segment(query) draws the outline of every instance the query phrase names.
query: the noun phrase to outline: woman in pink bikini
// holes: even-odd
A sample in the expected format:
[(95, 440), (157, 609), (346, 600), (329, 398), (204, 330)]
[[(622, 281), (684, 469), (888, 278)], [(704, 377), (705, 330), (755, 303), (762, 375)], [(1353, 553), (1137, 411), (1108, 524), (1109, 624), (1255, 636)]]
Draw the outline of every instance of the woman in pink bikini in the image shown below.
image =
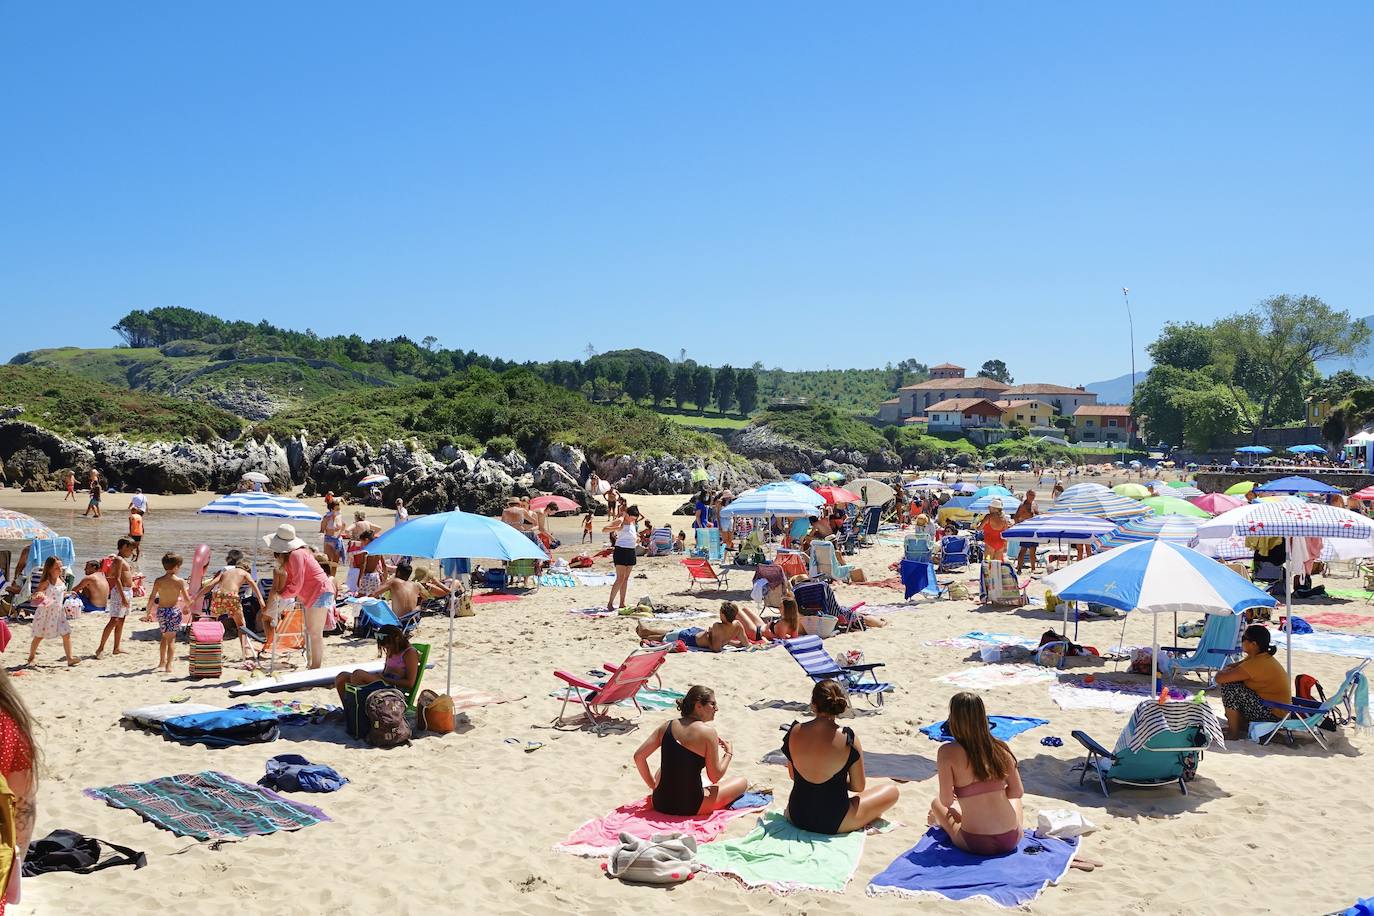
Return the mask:
[(993, 737), (982, 698), (976, 694), (963, 692), (951, 697), (947, 728), (954, 741), (942, 744), (937, 754), (938, 796), (931, 804), (929, 823), (943, 828), (956, 846), (975, 855), (998, 856), (1015, 851), (1022, 837), (1022, 804), (1023, 788), (1014, 756), (1005, 742)]

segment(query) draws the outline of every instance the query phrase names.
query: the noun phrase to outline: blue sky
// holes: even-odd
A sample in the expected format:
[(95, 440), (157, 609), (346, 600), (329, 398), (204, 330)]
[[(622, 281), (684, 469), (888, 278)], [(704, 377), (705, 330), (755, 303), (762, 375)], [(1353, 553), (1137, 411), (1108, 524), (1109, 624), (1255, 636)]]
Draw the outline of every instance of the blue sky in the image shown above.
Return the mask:
[(970, 365), (999, 356), (1020, 380), (1093, 381), (1130, 368), (1120, 287), (1131, 286), (1139, 352), (1165, 320), (1208, 320), (1276, 292), (1311, 293), (1358, 316), (1374, 312), (1367, 272), (1374, 233), (1374, 57), (1366, 48), (1374, 15), (1370, 4), (654, 3), (210, 4), (16, 3), (0, 5), (0, 78), (7, 87), (0, 158), (0, 357), (46, 345), (113, 345), (112, 322), (131, 308), (175, 305), (324, 332), (423, 338), (514, 358), (576, 358), (586, 347), (641, 346), (710, 362), (795, 367), (877, 366), (908, 357)]

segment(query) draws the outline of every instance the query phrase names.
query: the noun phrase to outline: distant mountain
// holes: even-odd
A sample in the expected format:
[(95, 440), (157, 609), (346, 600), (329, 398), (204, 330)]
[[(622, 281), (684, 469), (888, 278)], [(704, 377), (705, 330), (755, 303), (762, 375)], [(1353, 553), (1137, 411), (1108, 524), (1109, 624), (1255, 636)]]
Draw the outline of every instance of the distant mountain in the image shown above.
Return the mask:
[[(1087, 383), (1084, 386), (1088, 391), (1098, 393), (1098, 403), (1129, 403), (1131, 399), (1132, 377), (1130, 373), (1107, 380)], [(1136, 385), (1142, 383), (1150, 367), (1146, 366), (1137, 369), (1136, 376)]]
[[(1369, 351), (1362, 357), (1353, 360), (1345, 359), (1336, 359), (1319, 361), (1316, 366), (1323, 375), (1330, 375), (1343, 369), (1347, 369), (1367, 377), (1374, 377), (1374, 345), (1371, 345)], [(1359, 319), (1369, 327), (1374, 328), (1374, 315)]]

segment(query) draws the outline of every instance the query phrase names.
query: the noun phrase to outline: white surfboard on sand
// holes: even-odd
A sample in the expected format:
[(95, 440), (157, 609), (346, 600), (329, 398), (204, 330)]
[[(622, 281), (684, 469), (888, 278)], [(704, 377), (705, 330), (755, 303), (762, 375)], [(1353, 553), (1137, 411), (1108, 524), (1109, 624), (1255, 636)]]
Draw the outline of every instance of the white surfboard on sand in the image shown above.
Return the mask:
[(230, 697), (260, 693), (295, 690), (332, 685), (338, 674), (359, 670), (371, 673), (381, 673), (385, 661), (377, 659), (372, 661), (277, 673), (269, 677), (256, 678), (230, 686), (228, 690)]

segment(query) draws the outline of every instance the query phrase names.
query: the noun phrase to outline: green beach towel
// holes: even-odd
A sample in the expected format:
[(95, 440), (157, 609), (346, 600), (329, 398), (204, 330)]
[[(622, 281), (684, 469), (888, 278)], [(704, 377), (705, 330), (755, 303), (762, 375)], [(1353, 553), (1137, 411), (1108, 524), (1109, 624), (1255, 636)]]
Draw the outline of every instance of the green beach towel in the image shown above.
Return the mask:
[(813, 833), (796, 828), (780, 814), (771, 813), (763, 816), (755, 829), (743, 838), (717, 841), (699, 846), (697, 857), (706, 870), (736, 877), (748, 887), (765, 886), (779, 893), (801, 890), (843, 891), (855, 872), (864, 847), (865, 833), (860, 831), (834, 836)]

